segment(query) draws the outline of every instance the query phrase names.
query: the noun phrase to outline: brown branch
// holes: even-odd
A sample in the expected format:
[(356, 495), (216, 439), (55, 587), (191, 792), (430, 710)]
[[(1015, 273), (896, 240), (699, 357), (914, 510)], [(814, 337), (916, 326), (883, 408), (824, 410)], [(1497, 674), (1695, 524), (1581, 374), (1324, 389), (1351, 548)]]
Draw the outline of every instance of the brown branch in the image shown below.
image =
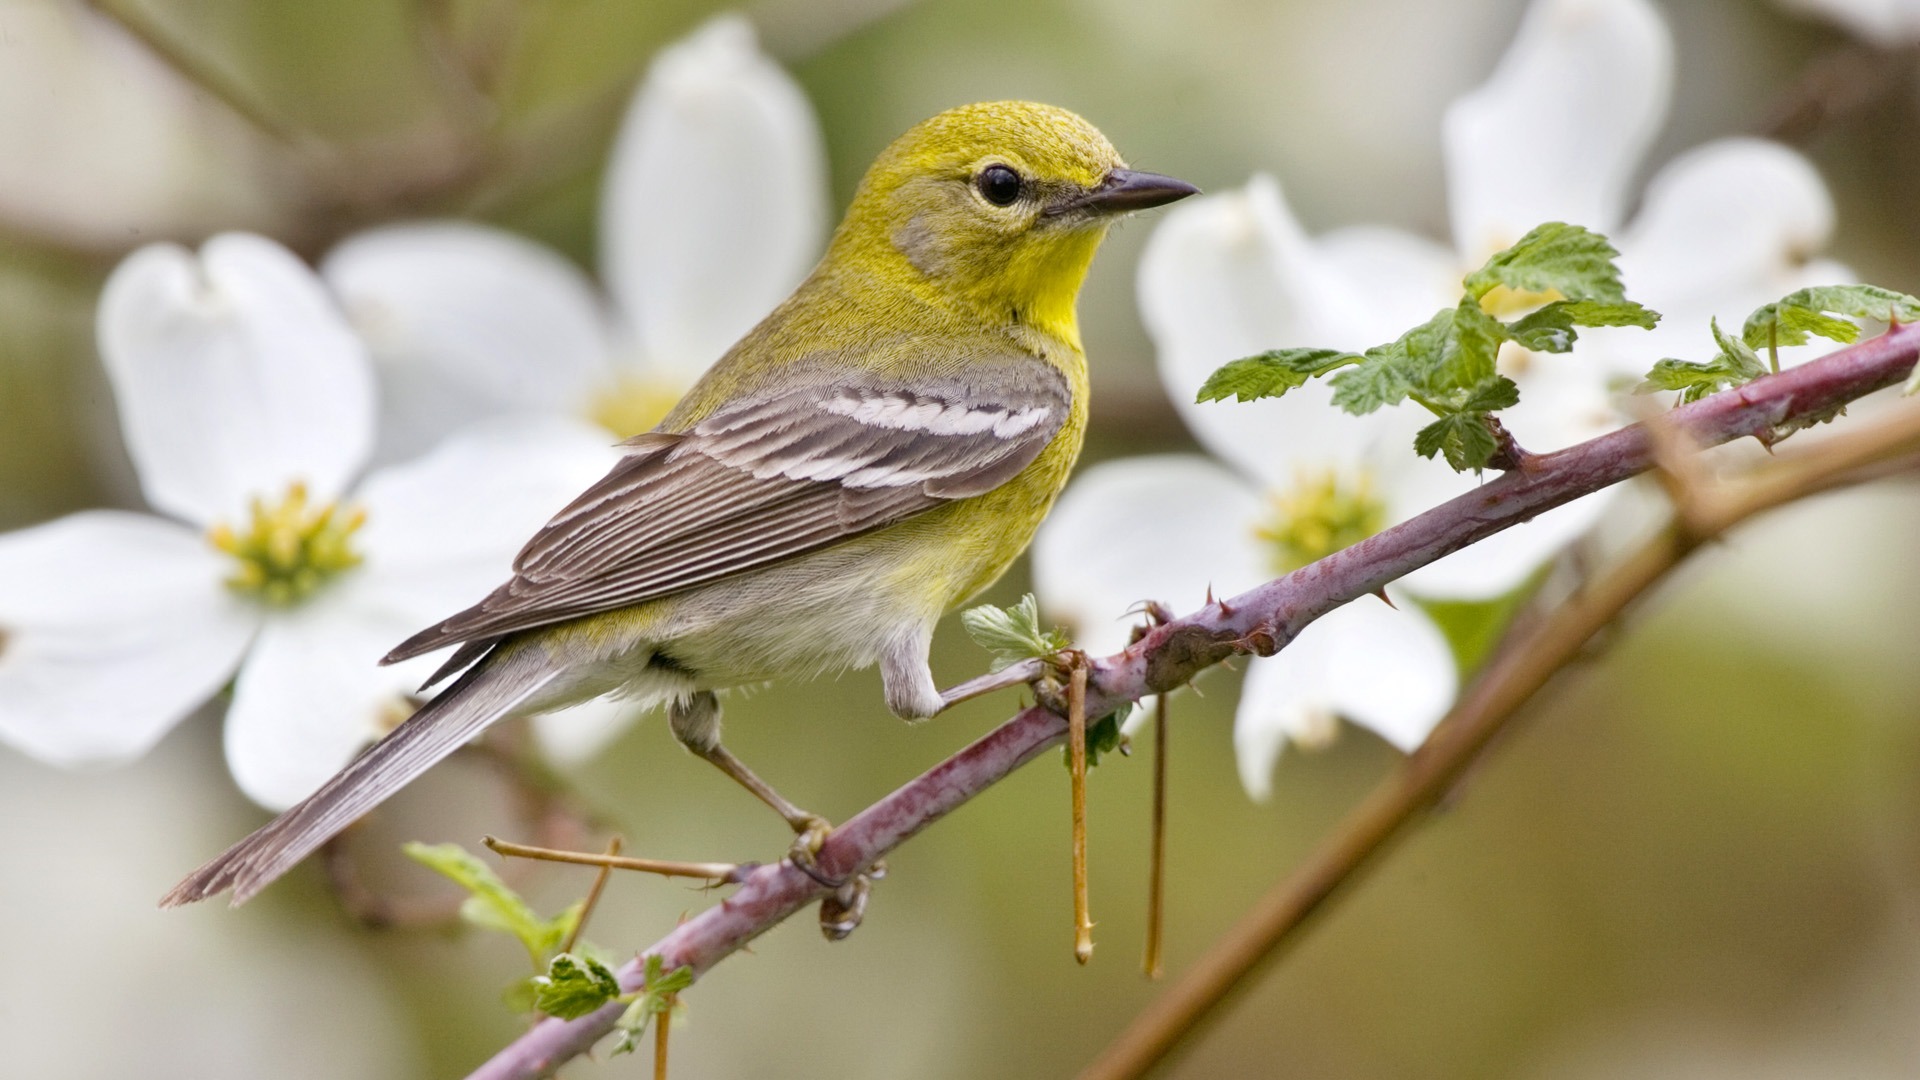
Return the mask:
[[(1565, 450), (1532, 458), (1529, 465), (1292, 574), (1152, 630), (1126, 651), (1090, 664), (1086, 715), (1101, 716), (1125, 702), (1173, 689), (1229, 656), (1250, 652), (1269, 654), (1291, 640), (1312, 620), (1427, 563), (1573, 499), (1624, 480), (1652, 466), (1652, 439), (1637, 424)], [(1053, 711), (1031, 707), (839, 827), (818, 852), (816, 873), (829, 880), (853, 875), (1063, 738), (1067, 722)], [(1785, 425), (1829, 416), (1849, 401), (1902, 380), (1920, 354), (1920, 325), (1905, 327), (1780, 374), (1672, 411), (1666, 422), (1703, 447), (1745, 436), (1773, 437)], [(682, 925), (645, 952), (661, 956), (667, 970), (689, 965), (697, 976), (830, 890), (814, 877), (785, 862), (754, 871), (731, 897)], [(622, 1010), (617, 1002), (573, 1021), (545, 1020), (472, 1074), (473, 1080), (543, 1077), (608, 1033)], [(623, 987), (634, 990), (643, 983), (644, 964), (636, 959), (619, 972)], [(1454, 722), (1440, 738), (1468, 742), (1472, 729)], [(1603, 593), (1596, 588), (1579, 607), (1591, 611)], [(1431, 769), (1434, 753), (1424, 751), (1412, 761)], [(1470, 704), (1494, 691), (1480, 688), (1469, 695)], [(1521, 661), (1502, 660), (1501, 671)]]
[(1829, 442), (1798, 459), (1771, 463), (1730, 495), (1697, 488), (1684, 491), (1670, 525), (1596, 584), (1590, 585), (1485, 670), (1427, 741), (1357, 807), (1300, 866), (1274, 887), (1188, 971), (1140, 1014), (1081, 1076), (1081, 1080), (1123, 1080), (1144, 1075), (1224, 1002), (1237, 985), (1290, 941), (1308, 919), (1441, 800), (1538, 690), (1580, 655), (1589, 642), (1699, 546), (1761, 512), (1852, 481), (1864, 465), (1920, 451), (1920, 407), (1908, 406), (1875, 426)]

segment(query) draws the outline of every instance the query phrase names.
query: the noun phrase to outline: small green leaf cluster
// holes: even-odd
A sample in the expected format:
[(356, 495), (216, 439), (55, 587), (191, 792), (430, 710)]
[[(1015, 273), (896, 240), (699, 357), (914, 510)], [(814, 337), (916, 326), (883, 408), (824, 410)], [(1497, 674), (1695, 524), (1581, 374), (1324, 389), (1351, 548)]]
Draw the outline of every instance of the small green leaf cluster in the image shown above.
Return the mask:
[(533, 983), (535, 988), (534, 1005), (540, 1012), (562, 1019), (574, 1019), (592, 1012), (622, 994), (617, 978), (607, 965), (593, 958), (569, 953), (560, 953), (552, 958), (544, 975), (535, 976)]
[[(1710, 326), (1718, 352), (1705, 363), (1668, 358), (1655, 363), (1638, 392), (1678, 391), (1682, 403), (1691, 402), (1779, 370), (1778, 348), (1808, 343), (1815, 336), (1847, 345), (1859, 339), (1861, 328), (1854, 320), (1891, 324), (1920, 321), (1920, 299), (1873, 285), (1836, 285), (1805, 288), (1757, 309), (1747, 318), (1738, 337), (1725, 333), (1716, 321)], [(1920, 382), (1919, 377), (1908, 385), (1909, 394)], [(1768, 353), (1764, 364), (1759, 353), (1763, 348)]]
[[(1024, 660), (1051, 657), (1070, 647), (1072, 641), (1061, 628), (1041, 629), (1037, 598), (1029, 592), (1016, 604), (1003, 608), (988, 604), (967, 609), (961, 613), (961, 623), (973, 640), (992, 654), (991, 670), (999, 671)], [(1090, 766), (1097, 765), (1103, 755), (1126, 746), (1120, 727), (1131, 711), (1132, 704), (1124, 704), (1114, 712), (1088, 722), (1088, 761)]]
[[(1570, 352), (1582, 327), (1625, 326), (1654, 327), (1660, 315), (1626, 298), (1616, 263), (1618, 253), (1601, 234), (1570, 224), (1547, 222), (1463, 278), (1461, 300), (1395, 340), (1358, 353), (1320, 348), (1281, 349), (1234, 361), (1214, 372), (1196, 398), (1202, 402), (1233, 398), (1244, 401), (1280, 396), (1314, 378), (1331, 375), (1334, 405), (1358, 416), (1410, 400), (1434, 413), (1436, 420), (1416, 434), (1415, 451), (1424, 457), (1443, 456), (1456, 471), (1484, 469), (1499, 449), (1491, 421), (1494, 413), (1519, 403), (1519, 388), (1495, 369), (1499, 349), (1508, 340), (1538, 352)], [(1495, 315), (1499, 311), (1526, 312), (1508, 321)]]
[(973, 640), (992, 655), (991, 670), (999, 671), (1024, 660), (1051, 656), (1067, 648), (1071, 643), (1065, 632), (1058, 628), (1043, 630), (1040, 626), (1037, 599), (1031, 592), (1014, 605), (1004, 608), (989, 604), (976, 606), (961, 612), (962, 625)]
[(510, 934), (523, 944), (535, 969), (545, 969), (550, 958), (578, 925), (584, 905), (577, 902), (549, 920), (541, 917), (485, 863), (456, 843), (432, 845), (415, 842), (404, 845), (404, 854), (455, 882), (470, 894), (459, 909), (462, 918), (473, 925)]
[(663, 1023), (676, 1018), (684, 1011), (675, 996), (691, 986), (694, 980), (694, 971), (689, 965), (666, 971), (661, 956), (651, 954), (645, 957), (645, 985), (641, 991), (621, 998), (629, 1004), (615, 1025), (619, 1036), (611, 1053), (615, 1055), (634, 1052), (652, 1017), (661, 1016)]
[(1112, 713), (1091, 722), (1087, 726), (1087, 758), (1089, 767), (1097, 767), (1105, 755), (1117, 751), (1127, 754), (1127, 739), (1122, 730), (1123, 725), (1135, 707), (1133, 703), (1124, 703)]
[(457, 844), (408, 843), (403, 850), (411, 858), (449, 878), (470, 893), (460, 908), (462, 919), (477, 926), (509, 934), (523, 943), (536, 974), (511, 984), (504, 997), (519, 1012), (535, 1011), (565, 1020), (583, 1016), (614, 1000), (630, 1004), (620, 1020), (624, 1030), (632, 1027), (635, 1038), (651, 1016), (664, 1010), (663, 998), (692, 984), (692, 970), (684, 967), (661, 976), (658, 957), (649, 957), (646, 989), (630, 994), (623, 993), (603, 951), (582, 940), (569, 952), (558, 951), (579, 926), (585, 902), (577, 902), (551, 919), (542, 918), (484, 862)]

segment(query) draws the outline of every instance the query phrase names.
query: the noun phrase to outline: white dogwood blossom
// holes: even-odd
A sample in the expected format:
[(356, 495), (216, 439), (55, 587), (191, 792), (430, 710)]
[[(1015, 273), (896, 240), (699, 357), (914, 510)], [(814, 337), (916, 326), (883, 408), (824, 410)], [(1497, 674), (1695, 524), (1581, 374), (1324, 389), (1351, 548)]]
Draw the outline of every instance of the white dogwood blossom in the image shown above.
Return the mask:
[[(474, 416), (544, 414), (583, 417), (622, 437), (651, 429), (714, 361), (793, 289), (817, 258), (826, 226), (826, 159), (817, 121), (799, 85), (758, 49), (750, 23), (732, 15), (718, 17), (659, 54), (629, 105), (604, 178), (600, 217), (600, 274), (611, 302), (564, 256), (513, 233), (469, 222), (439, 221), (388, 225), (349, 238), (324, 260), (321, 273), (370, 347), (386, 393), (380, 458), (417, 451)], [(620, 725), (594, 727), (540, 718), (535, 725), (549, 751), (565, 761), (585, 760), (618, 734)]]
[(377, 661), (394, 643), (476, 600), (501, 581), (524, 538), (614, 461), (603, 431), (561, 418), (498, 420), (461, 433), (416, 460), (362, 474), (374, 440), (376, 387), (365, 349), (318, 279), (291, 253), (264, 237), (229, 233), (208, 241), (198, 254), (168, 243), (141, 248), (112, 273), (98, 306), (98, 338), (127, 446), (152, 514), (93, 510), (0, 536), (0, 740), (40, 760), (71, 767), (136, 759), (190, 712), (232, 683), (224, 737), (229, 766), (242, 791), (268, 809), (291, 806), (412, 710), (408, 697), (432, 668), (432, 658), (384, 668)]
[[(1676, 158), (1652, 178), (1635, 218), (1625, 220), (1631, 181), (1666, 112), (1673, 69), (1671, 41), (1658, 12), (1643, 0), (1536, 0), (1491, 78), (1447, 109), (1443, 139), (1454, 244), (1450, 247), (1398, 229), (1360, 225), (1312, 237), (1298, 224), (1272, 178), (1173, 208), (1155, 232), (1141, 263), (1138, 294), (1168, 394), (1198, 441), (1217, 458), (1123, 460), (1089, 471), (1066, 494), (1036, 543), (1035, 578), (1043, 602), (1106, 646), (1125, 609), (1145, 597), (1192, 609), (1208, 584), (1223, 597), (1472, 489), (1480, 480), (1411, 454), (1412, 434), (1431, 418), (1413, 403), (1355, 418), (1335, 410), (1322, 382), (1255, 403), (1195, 403), (1196, 390), (1223, 363), (1273, 348), (1318, 346), (1357, 350), (1389, 341), (1460, 299), (1462, 276), (1545, 220), (1581, 224), (1615, 239), (1629, 296), (1666, 315), (1660, 330), (1584, 329), (1572, 355), (1535, 354), (1508, 343), (1499, 365), (1520, 386), (1521, 402), (1500, 417), (1525, 450), (1552, 451), (1625, 423), (1623, 395), (1657, 358), (1710, 356), (1709, 316), (1737, 325), (1753, 307), (1807, 284), (1847, 280), (1845, 268), (1811, 259), (1832, 232), (1832, 204), (1814, 169), (1790, 149), (1750, 138), (1719, 140)], [(1406, 749), (1418, 743), (1454, 697), (1456, 676), (1439, 633), (1414, 605), (1363, 600), (1316, 623), (1276, 658), (1251, 663), (1235, 727), (1243, 781), (1262, 796), (1282, 745), (1321, 738), (1337, 715), (1369, 727)], [(1416, 571), (1401, 582), (1409, 594), (1436, 599), (1488, 600), (1514, 591), (1597, 520), (1613, 495), (1603, 492), (1555, 510)], [(1537, 299), (1493, 295), (1489, 302), (1519, 307)]]
[(401, 452), (427, 444), (475, 413), (561, 412), (588, 417), (624, 436), (650, 428), (716, 359), (793, 289), (819, 255), (826, 224), (826, 160), (817, 122), (798, 84), (756, 48), (752, 27), (739, 16), (722, 16), (659, 53), (626, 112), (604, 181), (600, 214), (600, 274), (611, 303), (564, 257), (534, 242), (484, 225), (447, 221), (395, 224), (350, 237), (324, 260), (321, 272), (367, 340), (389, 392), (385, 450)]
[(224, 224), (263, 228), (281, 215), (271, 192), (278, 174), (271, 144), (223, 104), (198, 89), (113, 20), (86, 5), (57, 0), (8, 0), (0, 9), (0, 216), (54, 238), (92, 245), (118, 245), (129, 236), (162, 236)]

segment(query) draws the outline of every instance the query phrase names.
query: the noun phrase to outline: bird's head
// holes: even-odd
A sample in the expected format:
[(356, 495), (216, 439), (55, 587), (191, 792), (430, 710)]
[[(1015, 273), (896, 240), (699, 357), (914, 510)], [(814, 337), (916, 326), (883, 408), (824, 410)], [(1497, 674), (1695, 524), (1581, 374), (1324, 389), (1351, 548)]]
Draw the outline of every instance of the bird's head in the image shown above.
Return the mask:
[(903, 276), (916, 287), (990, 316), (1034, 324), (1076, 341), (1074, 301), (1094, 253), (1108, 226), (1121, 214), (1167, 203), (1197, 192), (1196, 187), (1173, 178), (1130, 170), (1107, 139), (1081, 117), (1060, 108), (1025, 102), (993, 102), (951, 109), (914, 126), (885, 150), (866, 174), (835, 240), (832, 255), (884, 274)]

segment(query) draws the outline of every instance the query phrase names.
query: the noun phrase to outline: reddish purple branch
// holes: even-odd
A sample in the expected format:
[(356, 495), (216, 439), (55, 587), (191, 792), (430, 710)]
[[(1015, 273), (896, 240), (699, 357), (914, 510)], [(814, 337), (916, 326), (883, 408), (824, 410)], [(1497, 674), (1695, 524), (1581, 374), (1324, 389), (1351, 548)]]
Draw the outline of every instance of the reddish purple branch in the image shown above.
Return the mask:
[[(1121, 704), (1183, 685), (1207, 667), (1236, 654), (1275, 652), (1315, 619), (1428, 563), (1555, 507), (1643, 472), (1653, 464), (1648, 433), (1637, 424), (1558, 452), (1527, 459), (1526, 466), (1305, 568), (1156, 629), (1122, 653), (1093, 662), (1087, 701), (1088, 716), (1102, 715)], [(1063, 737), (1066, 721), (1043, 708), (1029, 708), (837, 828), (818, 854), (823, 877), (850, 876), (995, 783)], [(1903, 327), (1794, 369), (1671, 411), (1665, 421), (1700, 445), (1714, 445), (1745, 436), (1769, 436), (1783, 424), (1825, 416), (1854, 399), (1902, 380), (1920, 355), (1920, 325)], [(699, 974), (829, 891), (807, 874), (784, 862), (755, 870), (728, 899), (688, 921), (646, 951), (661, 956), (669, 970), (686, 964)], [(514, 1080), (545, 1076), (610, 1032), (622, 1009), (616, 1003), (575, 1021), (545, 1020), (471, 1074), (470, 1080)], [(622, 986), (638, 989), (644, 968), (637, 959), (620, 970)]]

